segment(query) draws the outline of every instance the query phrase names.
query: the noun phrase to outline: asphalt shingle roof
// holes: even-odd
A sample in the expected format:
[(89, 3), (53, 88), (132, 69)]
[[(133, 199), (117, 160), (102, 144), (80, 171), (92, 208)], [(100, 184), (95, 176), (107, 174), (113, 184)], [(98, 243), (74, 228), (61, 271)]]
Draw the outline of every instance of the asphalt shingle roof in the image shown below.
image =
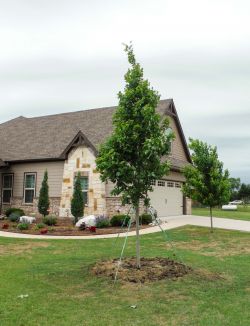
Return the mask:
[[(107, 107), (105, 108), (93, 109), (59, 114), (32, 118), (19, 117), (1, 124), (0, 125), (0, 159), (6, 162), (27, 160), (54, 159), (60, 158), (65, 149), (80, 130), (98, 150), (99, 145), (112, 133), (112, 117), (116, 107)], [(169, 113), (173, 100), (169, 99), (160, 101), (157, 110), (161, 115)]]

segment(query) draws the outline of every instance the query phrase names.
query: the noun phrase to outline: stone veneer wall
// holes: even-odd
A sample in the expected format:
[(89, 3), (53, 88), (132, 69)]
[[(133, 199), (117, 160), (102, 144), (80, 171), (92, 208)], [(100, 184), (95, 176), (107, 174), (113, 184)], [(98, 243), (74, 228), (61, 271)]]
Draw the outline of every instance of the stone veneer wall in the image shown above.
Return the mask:
[[(129, 205), (122, 206), (121, 203), (121, 201), (119, 197), (106, 197), (106, 208), (107, 214), (110, 218), (111, 217), (118, 214), (128, 214), (129, 210), (131, 206)], [(142, 200), (140, 203), (139, 214), (141, 214), (145, 212), (145, 205), (144, 207)]]
[[(3, 204), (2, 208), (3, 212), (8, 208), (12, 207), (16, 207), (20, 208), (24, 210), (25, 214), (29, 214), (33, 213), (35, 214), (39, 214), (38, 209), (38, 198), (34, 198), (33, 204), (24, 204), (23, 199), (22, 197), (13, 197), (10, 204)], [(50, 197), (50, 214), (57, 215), (58, 217), (59, 213), (61, 197)]]
[(65, 162), (64, 167), (62, 189), (61, 201), (60, 206), (60, 217), (72, 217), (71, 210), (71, 200), (73, 192), (74, 179), (78, 172), (80, 172), (82, 176), (88, 176), (89, 181), (88, 200), (88, 204), (84, 211), (84, 215), (95, 214), (106, 214), (105, 184), (100, 180), (100, 173), (98, 173), (96, 169), (95, 156), (91, 149), (85, 146), (80, 146), (70, 151), (68, 158)]

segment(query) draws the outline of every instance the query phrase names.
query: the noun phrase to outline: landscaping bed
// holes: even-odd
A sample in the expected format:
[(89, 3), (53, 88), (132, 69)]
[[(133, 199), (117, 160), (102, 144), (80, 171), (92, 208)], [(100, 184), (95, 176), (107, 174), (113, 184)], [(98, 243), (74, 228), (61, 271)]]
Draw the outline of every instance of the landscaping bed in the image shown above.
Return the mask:
[[(0, 230), (8, 232), (13, 232), (37, 235), (73, 236), (77, 236), (100, 235), (121, 233), (127, 231), (129, 223), (131, 223), (130, 228), (131, 231), (135, 230), (135, 224), (130, 216), (122, 214), (115, 215), (110, 219), (104, 215), (89, 215), (78, 219), (64, 218), (59, 218), (54, 215), (48, 215), (43, 217), (39, 216), (38, 217), (32, 216), (26, 216), (24, 211), (18, 208), (13, 207), (6, 210), (4, 215), (1, 216), (0, 223)], [(145, 213), (139, 216), (140, 220), (141, 228), (145, 228), (152, 224), (152, 216)]]
[[(26, 230), (21, 230), (17, 228), (18, 223), (7, 220), (0, 220), (0, 230), (2, 231), (18, 233), (31, 234), (38, 235), (43, 234), (57, 236), (83, 236), (96, 235), (113, 234), (125, 232), (127, 231), (127, 227), (122, 228), (119, 226), (113, 227), (111, 226), (103, 228), (95, 228), (95, 232), (91, 232), (88, 228), (84, 230), (81, 230), (73, 225), (71, 220), (68, 218), (57, 218), (56, 225), (50, 226), (45, 226), (41, 229), (37, 229), (37, 225), (42, 224), (42, 218), (36, 218), (36, 222), (29, 225), (29, 228)], [(141, 228), (147, 228), (149, 225), (141, 225)], [(132, 225), (130, 229), (132, 231), (136, 229)], [(48, 231), (44, 233), (41, 233), (43, 229)], [(7, 223), (8, 227), (4, 228)]]

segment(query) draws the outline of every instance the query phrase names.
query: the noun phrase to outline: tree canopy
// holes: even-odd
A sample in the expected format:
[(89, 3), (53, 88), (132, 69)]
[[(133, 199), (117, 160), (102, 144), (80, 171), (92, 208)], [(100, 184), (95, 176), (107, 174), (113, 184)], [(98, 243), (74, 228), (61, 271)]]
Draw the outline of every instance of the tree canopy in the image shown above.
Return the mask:
[(229, 174), (228, 170), (223, 171), (223, 163), (218, 159), (217, 148), (213, 147), (202, 141), (190, 139), (189, 149), (190, 148), (192, 152), (191, 156), (193, 164), (189, 165), (184, 168), (184, 175), (186, 179), (186, 182), (183, 187), (185, 195), (202, 204), (210, 207), (211, 219), (211, 229), (212, 227), (212, 207), (223, 204), (228, 202), (230, 197), (230, 187)]
[(131, 67), (125, 75), (125, 87), (124, 92), (119, 92), (118, 95), (119, 102), (118, 107), (113, 117), (113, 123), (114, 129), (110, 138), (101, 146), (97, 162), (97, 166), (101, 174), (102, 181), (110, 180), (116, 185), (112, 193), (121, 196), (123, 203), (131, 203), (138, 207), (139, 199), (143, 199), (147, 205), (147, 193), (152, 190), (151, 182), (169, 173), (170, 165), (166, 159), (162, 160), (163, 156), (167, 155), (170, 150), (170, 144), (174, 134), (166, 132), (169, 122), (167, 118), (162, 120), (156, 109), (160, 97), (157, 91), (153, 90), (150, 86), (149, 82), (143, 78), (143, 70), (135, 58), (132, 45), (125, 45), (125, 51), (128, 57), (128, 61)]
[(250, 184), (241, 183), (240, 187), (238, 191), (237, 197), (245, 202), (248, 203), (250, 202)]
[(238, 199), (238, 193), (241, 186), (241, 182), (240, 178), (235, 178), (231, 177), (229, 178), (230, 184), (230, 190), (231, 194), (230, 195), (230, 199), (233, 200)]

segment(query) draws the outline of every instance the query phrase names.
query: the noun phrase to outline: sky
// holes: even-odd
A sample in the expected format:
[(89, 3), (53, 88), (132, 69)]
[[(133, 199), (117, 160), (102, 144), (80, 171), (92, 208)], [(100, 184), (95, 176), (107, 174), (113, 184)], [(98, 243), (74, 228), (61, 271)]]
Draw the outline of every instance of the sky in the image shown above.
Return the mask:
[(133, 42), (136, 57), (144, 69), (144, 75), (161, 95), (161, 99), (173, 98), (187, 139), (198, 138), (218, 148), (219, 157), (229, 171), (232, 177), (240, 177), (242, 181), (250, 183), (250, 92), (250, 2), (242, 0), (149, 0), (94, 0), (90, 1), (80, 0), (0, 0), (0, 123), (21, 115), (29, 117), (108, 106), (117, 105), (117, 93), (124, 88), (124, 78), (128, 65), (122, 43)]

